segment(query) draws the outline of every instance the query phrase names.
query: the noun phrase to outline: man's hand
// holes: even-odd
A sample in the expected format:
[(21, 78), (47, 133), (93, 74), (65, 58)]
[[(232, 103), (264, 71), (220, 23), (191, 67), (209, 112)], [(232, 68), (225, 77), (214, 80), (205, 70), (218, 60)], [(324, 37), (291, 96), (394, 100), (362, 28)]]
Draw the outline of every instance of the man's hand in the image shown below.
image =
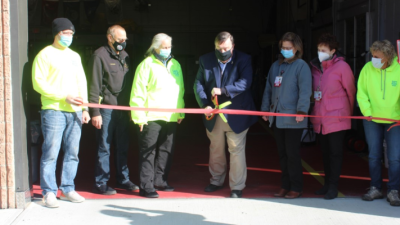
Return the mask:
[(87, 111), (83, 111), (82, 114), (82, 122), (83, 124), (87, 124), (89, 122), (90, 118), (90, 116), (88, 112)]
[(92, 117), (92, 124), (95, 128), (100, 129), (101, 129), (102, 123), (102, 116), (100, 115), (98, 116), (96, 116)]
[(140, 132), (142, 132), (144, 127), (144, 125), (149, 125), (146, 123), (144, 124), (140, 124), (139, 126)]
[[(212, 113), (205, 113), (205, 116), (209, 117), (212, 116)], [(210, 106), (206, 106), (208, 107), (205, 107), (205, 109), (214, 109)]]
[(217, 95), (221, 95), (221, 89), (219, 88), (213, 88), (211, 93), (213, 97), (214, 96)]
[(264, 121), (268, 121), (269, 119), (269, 117), (267, 116), (262, 116), (262, 118)]
[(83, 104), (83, 99), (80, 97), (76, 97), (71, 95), (67, 95), (66, 99), (64, 100), (69, 104), (74, 105), (78, 105), (76, 106)]
[(297, 123), (302, 122), (304, 120), (304, 116), (296, 116), (296, 119)]
[(178, 119), (177, 123), (180, 124), (181, 124), (181, 123), (183, 119)]

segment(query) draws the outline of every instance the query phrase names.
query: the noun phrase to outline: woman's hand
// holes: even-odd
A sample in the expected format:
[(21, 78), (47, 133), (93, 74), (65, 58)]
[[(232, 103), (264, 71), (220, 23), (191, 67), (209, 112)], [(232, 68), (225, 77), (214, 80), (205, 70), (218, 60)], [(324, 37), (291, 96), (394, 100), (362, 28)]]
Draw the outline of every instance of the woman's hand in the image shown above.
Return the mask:
[(296, 119), (297, 123), (302, 122), (304, 120), (304, 116), (296, 116)]
[(142, 133), (144, 125), (149, 125), (146, 123), (144, 124), (139, 124), (140, 133), (141, 131)]

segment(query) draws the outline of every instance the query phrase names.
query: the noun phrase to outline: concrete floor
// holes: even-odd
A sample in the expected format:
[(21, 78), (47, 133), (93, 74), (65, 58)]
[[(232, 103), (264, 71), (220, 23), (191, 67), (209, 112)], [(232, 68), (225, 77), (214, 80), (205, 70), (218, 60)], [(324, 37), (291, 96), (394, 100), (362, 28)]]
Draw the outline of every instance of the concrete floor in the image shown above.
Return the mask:
[(12, 223), (23, 211), (22, 209), (9, 209), (5, 210), (0, 210), (0, 225), (6, 224), (7, 225)]
[(258, 224), (322, 224), (326, 225), (335, 224), (365, 224), (400, 225), (400, 207), (392, 207), (384, 200), (376, 200), (372, 202), (365, 202), (358, 198), (340, 198), (330, 201), (313, 198), (303, 198), (291, 200), (271, 198), (261, 199), (233, 199), (226, 198), (222, 199), (144, 199), (88, 200), (83, 203), (73, 203), (60, 201), (60, 207), (55, 209), (46, 208), (40, 200), (36, 200), (30, 204), (28, 208), (22, 212), (17, 210), (0, 210), (0, 224), (25, 225), (70, 224), (106, 224), (119, 225), (129, 224), (134, 225), (138, 224), (179, 225), (211, 224), (216, 225), (238, 224), (243, 225)]

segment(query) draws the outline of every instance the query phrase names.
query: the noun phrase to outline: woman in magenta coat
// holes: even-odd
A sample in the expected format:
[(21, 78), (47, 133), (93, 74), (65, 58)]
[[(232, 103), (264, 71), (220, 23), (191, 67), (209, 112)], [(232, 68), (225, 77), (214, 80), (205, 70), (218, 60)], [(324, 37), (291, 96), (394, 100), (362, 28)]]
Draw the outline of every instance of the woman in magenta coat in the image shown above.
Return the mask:
[[(355, 85), (353, 72), (342, 56), (337, 51), (339, 43), (337, 41), (336, 37), (331, 34), (323, 34), (318, 41), (318, 57), (311, 61), (311, 65), (313, 80), (313, 93), (315, 101), (315, 105), (312, 111), (312, 115), (323, 116), (351, 116), (353, 111), (356, 90)], [(323, 160), (325, 175), (324, 187), (314, 193), (318, 195), (324, 195), (324, 199), (333, 199), (337, 197), (338, 193), (338, 183), (341, 171), (343, 154), (343, 144), (346, 130), (351, 129), (351, 120), (338, 118), (311, 118), (314, 130), (318, 134), (323, 155)]]

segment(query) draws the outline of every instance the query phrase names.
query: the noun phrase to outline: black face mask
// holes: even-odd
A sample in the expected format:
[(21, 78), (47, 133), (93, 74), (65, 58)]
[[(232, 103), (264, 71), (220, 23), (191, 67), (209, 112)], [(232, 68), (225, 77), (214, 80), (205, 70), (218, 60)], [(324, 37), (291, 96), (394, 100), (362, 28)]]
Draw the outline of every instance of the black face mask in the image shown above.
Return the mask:
[(223, 53), (216, 49), (215, 48), (215, 53), (217, 58), (221, 61), (226, 61), (230, 58), (232, 57), (232, 53), (231, 51), (232, 49)]
[(123, 51), (126, 47), (126, 42), (120, 43), (116, 41), (115, 40), (113, 37), (114, 41), (115, 41), (113, 44), (114, 49), (117, 51)]

